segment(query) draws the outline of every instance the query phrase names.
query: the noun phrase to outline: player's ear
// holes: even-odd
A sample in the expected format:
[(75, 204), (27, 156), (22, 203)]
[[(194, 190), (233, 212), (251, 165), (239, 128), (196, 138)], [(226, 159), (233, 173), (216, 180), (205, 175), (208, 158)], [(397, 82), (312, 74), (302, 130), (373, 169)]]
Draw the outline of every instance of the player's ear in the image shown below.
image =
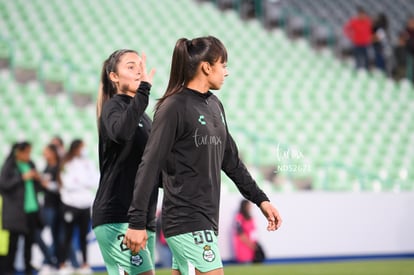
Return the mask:
[(200, 66), (201, 66), (201, 70), (205, 75), (209, 75), (211, 72), (211, 66), (209, 62), (202, 62)]
[(112, 82), (119, 82), (119, 78), (117, 74), (114, 72), (110, 72), (109, 77)]

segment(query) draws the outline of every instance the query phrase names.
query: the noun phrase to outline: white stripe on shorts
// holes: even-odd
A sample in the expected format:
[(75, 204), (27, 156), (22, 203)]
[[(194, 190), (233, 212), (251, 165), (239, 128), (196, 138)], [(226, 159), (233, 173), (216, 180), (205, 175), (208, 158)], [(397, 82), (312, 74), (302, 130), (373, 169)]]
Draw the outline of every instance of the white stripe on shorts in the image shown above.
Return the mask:
[(118, 267), (119, 275), (125, 275), (125, 272), (123, 268), (118, 264)]
[(188, 269), (188, 275), (193, 275), (197, 274), (195, 272), (195, 266), (190, 263), (192, 262), (187, 261)]

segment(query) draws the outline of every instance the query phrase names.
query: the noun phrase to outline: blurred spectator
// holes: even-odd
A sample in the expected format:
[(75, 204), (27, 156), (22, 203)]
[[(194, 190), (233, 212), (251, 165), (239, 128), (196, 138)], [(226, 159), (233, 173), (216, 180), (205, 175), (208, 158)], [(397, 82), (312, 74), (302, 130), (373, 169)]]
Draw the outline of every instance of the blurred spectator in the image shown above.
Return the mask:
[(58, 252), (59, 264), (59, 274), (69, 274), (73, 271), (65, 265), (67, 259), (73, 236), (73, 231), (75, 226), (79, 226), (79, 239), (83, 262), (77, 273), (84, 274), (91, 274), (92, 272), (88, 264), (87, 257), (87, 236), (90, 229), (90, 223), (91, 219), (90, 214), (91, 205), (93, 201), (99, 178), (99, 174), (96, 167), (93, 162), (86, 157), (86, 149), (82, 140), (77, 139), (72, 142), (63, 162), (62, 175), (62, 187), (60, 191), (62, 204), (61, 214), (63, 218), (65, 237), (61, 244)]
[(49, 227), (51, 234), (51, 245), (47, 248), (48, 252), (51, 257), (51, 260), (46, 260), (39, 273), (39, 275), (51, 274), (57, 266), (57, 247), (59, 240), (59, 226), (61, 222), (59, 217), (60, 199), (59, 189), (61, 188), (60, 169), (60, 164), (61, 160), (59, 154), (57, 145), (49, 144), (44, 148), (43, 153), (46, 162), (46, 166), (42, 174), (43, 183), (44, 203), (41, 209), (42, 216), (45, 226)]
[(242, 200), (240, 204), (239, 210), (236, 216), (235, 225), (233, 236), (233, 245), (235, 257), (236, 261), (240, 263), (249, 263), (262, 261), (265, 259), (255, 259), (255, 255), (258, 250), (261, 250), (261, 248), (257, 241), (257, 234), (255, 221), (251, 214), (251, 203), (247, 200)]
[[(71, 263), (73, 268), (79, 268), (80, 266), (77, 256), (77, 249), (79, 241), (78, 234), (79, 236), (78, 232), (79, 230), (77, 226), (74, 229), (74, 234), (69, 254)], [(65, 156), (66, 152), (63, 139), (58, 135), (56, 135), (51, 138), (50, 144), (55, 145), (57, 149), (60, 160), (63, 160), (64, 156)], [(58, 212), (58, 216), (57, 219), (59, 224), (58, 226), (59, 230), (58, 241), (55, 245), (57, 250), (59, 246), (59, 243), (62, 242), (65, 237), (65, 235), (63, 221)], [(60, 211), (61, 202), (60, 200), (59, 211)], [(47, 270), (45, 273), (48, 274)], [(42, 275), (44, 274), (39, 274)]]
[(408, 56), (406, 68), (407, 71), (407, 75), (410, 80), (414, 81), (414, 30), (414, 17), (412, 17), (408, 20), (407, 25), (405, 31), (405, 37)]
[(406, 39), (406, 34), (405, 32), (401, 32), (398, 37), (398, 39), (397, 43), (394, 47), (393, 51), (394, 61), (394, 66), (392, 70), (392, 74), (395, 79), (399, 80), (406, 77), (407, 75), (406, 69), (407, 65), (408, 53)]
[(156, 234), (157, 240), (156, 245), (159, 258), (158, 263), (162, 268), (171, 268), (172, 266), (172, 254), (170, 249), (167, 243), (161, 227), (162, 223), (161, 222), (161, 214), (157, 213), (157, 230)]
[(357, 16), (353, 17), (345, 24), (344, 28), (344, 32), (346, 36), (350, 39), (353, 44), (354, 48), (353, 48), (356, 65), (356, 68), (359, 69), (363, 68), (368, 69), (369, 67), (368, 49), (372, 42), (372, 23), (370, 18), (362, 7), (357, 7)]
[(384, 13), (379, 13), (374, 22), (372, 31), (373, 33), (373, 46), (375, 62), (375, 66), (379, 69), (386, 73), (387, 73), (387, 65), (386, 61), (390, 55), (390, 46), (388, 28), (388, 19)]
[(32, 246), (35, 240), (35, 236), (36, 232), (42, 225), (39, 212), (39, 205), (37, 199), (37, 192), (40, 187), (40, 176), (31, 160), (31, 143), (24, 141), (13, 145), (10, 154), (6, 159), (1, 171), (0, 178), (0, 190), (3, 200), (3, 208), (2, 219), (3, 228), (9, 231), (9, 242), (8, 253), (4, 259), (4, 268), (3, 272), (6, 274), (14, 274), (15, 270), (14, 264), (18, 245), (18, 240), (20, 235), (24, 235), (24, 254), (25, 274), (31, 274), (35, 271), (31, 264)]
[(50, 142), (52, 144), (56, 146), (58, 152), (61, 159), (65, 156), (66, 151), (65, 150), (63, 139), (59, 136), (58, 135), (54, 136)]

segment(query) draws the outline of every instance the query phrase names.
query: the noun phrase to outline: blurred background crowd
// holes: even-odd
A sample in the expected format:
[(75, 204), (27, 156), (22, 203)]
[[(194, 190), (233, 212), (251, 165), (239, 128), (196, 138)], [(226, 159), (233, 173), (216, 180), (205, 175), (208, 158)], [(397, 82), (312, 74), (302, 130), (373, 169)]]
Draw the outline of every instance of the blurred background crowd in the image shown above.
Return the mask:
[[(32, 248), (35, 243), (42, 253), (43, 263), (40, 267), (40, 274), (48, 274), (53, 270), (59, 270), (60, 274), (69, 274), (75, 268), (79, 274), (92, 274), (87, 259), (87, 248), (88, 234), (90, 230), (90, 208), (98, 185), (99, 175), (95, 164), (85, 156), (85, 143), (80, 139), (74, 139), (66, 152), (62, 139), (56, 135), (43, 150), (43, 155), (46, 167), (37, 169), (31, 157), (32, 147), (31, 143), (27, 141), (21, 141), (12, 145), (10, 152), (3, 164), (0, 176), (0, 192), (2, 200), (2, 229), (6, 231), (2, 236), (2, 245), (6, 253), (0, 256), (0, 269), (3, 274), (14, 274), (16, 270), (15, 265), (19, 238), (24, 242), (23, 257), (25, 274), (33, 274), (37, 269), (32, 266)], [(44, 238), (43, 229), (47, 229), (49, 233), (45, 242)], [(78, 260), (77, 247), (81, 250), (82, 258)], [(70, 259), (72, 264), (70, 268), (66, 266), (66, 261)], [(78, 232), (75, 239), (74, 233), (75, 227)]]

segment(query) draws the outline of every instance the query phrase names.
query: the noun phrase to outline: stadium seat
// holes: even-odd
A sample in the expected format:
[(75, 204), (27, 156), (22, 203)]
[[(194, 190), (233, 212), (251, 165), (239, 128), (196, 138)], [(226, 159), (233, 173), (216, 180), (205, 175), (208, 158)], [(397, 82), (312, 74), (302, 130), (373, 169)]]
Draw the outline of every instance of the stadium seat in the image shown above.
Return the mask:
[[(237, 13), (230, 10), (222, 12), (215, 9), (214, 3), (184, 0), (158, 5), (144, 1), (120, 2), (94, 0), (87, 2), (79, 0), (60, 2), (53, 0), (46, 5), (40, 0), (26, 1), (2, 1), (0, 25), (4, 31), (0, 45), (0, 58), (9, 57), (13, 66), (35, 70), (40, 83), (22, 85), (15, 80), (12, 73), (0, 73), (0, 88), (5, 91), (19, 91), (2, 94), (1, 101), (6, 107), (0, 111), (7, 118), (0, 123), (0, 130), (8, 129), (2, 137), (5, 144), (22, 137), (35, 139), (42, 144), (58, 132), (67, 139), (81, 136), (94, 146), (97, 142), (94, 103), (80, 109), (73, 105), (73, 94), (87, 95), (95, 101), (102, 62), (116, 48), (130, 48), (147, 52), (149, 66), (157, 69), (151, 94), (151, 104), (162, 95), (167, 84), (172, 50), (177, 38), (212, 34), (223, 40), (229, 53), (228, 65), (230, 74), (221, 91), (214, 91), (225, 107), (228, 126), (239, 147), (240, 153), (247, 164), (258, 168), (277, 165), (276, 149), (279, 143), (288, 148), (298, 148), (305, 157), (299, 161), (288, 159), (287, 163), (299, 165), (310, 162), (311, 170), (306, 173), (298, 171), (283, 174), (290, 182), (311, 176), (313, 189), (340, 190), (378, 190), (393, 191), (397, 185), (402, 190), (414, 189), (413, 173), (400, 174), (401, 170), (408, 169), (413, 162), (414, 153), (412, 147), (414, 124), (412, 120), (414, 105), (414, 90), (406, 80), (398, 84), (378, 73), (353, 73), (352, 65), (338, 61), (330, 51), (315, 52), (304, 39), (290, 41), (284, 33), (277, 30), (265, 30), (257, 20), (241, 21)], [(334, 24), (328, 17), (335, 14), (343, 21), (347, 17), (340, 14), (353, 12), (353, 3), (339, 3), (342, 11), (338, 12), (330, 0), (300, 1), (283, 2), (264, 1), (264, 5), (274, 6), (277, 24), (288, 23), (279, 11), (291, 4), (297, 10), (315, 13)], [(43, 82), (61, 82), (68, 93), (46, 96)], [(227, 180), (222, 180), (226, 190), (232, 192), (236, 188)], [(28, 124), (27, 116), (35, 118), (37, 122)], [(328, 11), (318, 10), (322, 2)], [(8, 47), (8, 40), (13, 42), (12, 52)], [(32, 105), (23, 112), (19, 107)], [(380, 171), (386, 171), (386, 177), (381, 178)], [(407, 3), (397, 1), (400, 6)], [(120, 17), (113, 10), (119, 10)], [(373, 7), (379, 5), (371, 1)]]

